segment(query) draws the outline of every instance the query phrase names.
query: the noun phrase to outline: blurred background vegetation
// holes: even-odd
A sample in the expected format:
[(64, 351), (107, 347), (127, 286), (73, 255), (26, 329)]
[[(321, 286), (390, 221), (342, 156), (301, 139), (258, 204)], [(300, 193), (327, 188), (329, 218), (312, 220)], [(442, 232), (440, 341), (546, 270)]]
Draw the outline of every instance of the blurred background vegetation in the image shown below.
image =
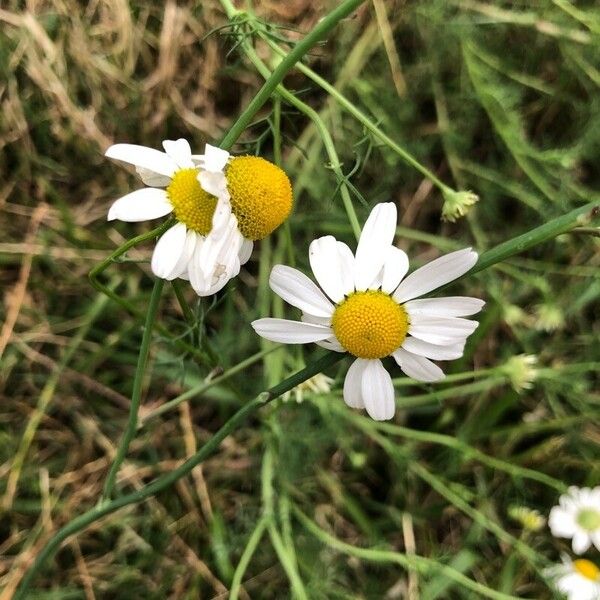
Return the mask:
[[(448, 381), (434, 387), (397, 379), (398, 412), (393, 424), (377, 424), (344, 406), (339, 385), (347, 364), (326, 374), (336, 380), (325, 394), (306, 389), (274, 403), (224, 443), (218, 453), (165, 493), (111, 515), (68, 542), (36, 581), (35, 599), (225, 598), (249, 538), (257, 544), (243, 577), (242, 598), (360, 598), (479, 598), (434, 565), (447, 565), (489, 588), (519, 597), (552, 598), (539, 570), (569, 547), (535, 528), (515, 506), (549, 512), (563, 484), (594, 485), (600, 481), (599, 336), (600, 257), (597, 231), (583, 227), (460, 283), (455, 291), (487, 299), (487, 304), (464, 358), (447, 365)], [(121, 243), (152, 226), (105, 222), (109, 203), (140, 184), (128, 171), (102, 157), (113, 141), (160, 147), (162, 139), (188, 138), (196, 150), (220, 138), (263, 81), (243, 55), (218, 0), (199, 2), (8, 0), (0, 7), (0, 396), (0, 599), (9, 599), (29, 563), (57, 528), (95, 504), (126, 420), (142, 325), (152, 281), (148, 264), (152, 243), (138, 248), (108, 270), (107, 283), (140, 310), (134, 315), (96, 292), (88, 283), (87, 272)], [(475, 191), (481, 198), (464, 220), (442, 222), (440, 192), (297, 70), (286, 77), (285, 86), (320, 114), (332, 135), (361, 223), (375, 202), (396, 201), (400, 217), (398, 243), (418, 266), (446, 250), (472, 245), (480, 252), (600, 196), (600, 8), (595, 1), (372, 0), (305, 58), (305, 63), (330, 82), (394, 140), (453, 188)], [(197, 362), (174, 345), (173, 339), (192, 340), (173, 292), (164, 294), (160, 318), (171, 336), (156, 334), (144, 394), (141, 428), (118, 480), (120, 490), (134, 490), (188, 457), (242, 404), (323, 352), (312, 347), (275, 349), (236, 370), (238, 363), (274, 346), (256, 338), (248, 324), (253, 318), (287, 312), (265, 285), (272, 263), (287, 262), (307, 271), (309, 240), (329, 232), (353, 245), (336, 178), (313, 123), (293, 106), (268, 104), (233, 151), (273, 157), (274, 139), (282, 138), (282, 163), (294, 184), (295, 208), (289, 227), (256, 246), (252, 260), (218, 298), (198, 302), (188, 289), (210, 360)], [(336, 3), (264, 0), (252, 8), (284, 46), (312, 28)], [(260, 58), (272, 66), (278, 59), (264, 41), (252, 39)], [(152, 412), (190, 389), (190, 400), (157, 416)], [(402, 557), (416, 554), (435, 562), (405, 570)]]

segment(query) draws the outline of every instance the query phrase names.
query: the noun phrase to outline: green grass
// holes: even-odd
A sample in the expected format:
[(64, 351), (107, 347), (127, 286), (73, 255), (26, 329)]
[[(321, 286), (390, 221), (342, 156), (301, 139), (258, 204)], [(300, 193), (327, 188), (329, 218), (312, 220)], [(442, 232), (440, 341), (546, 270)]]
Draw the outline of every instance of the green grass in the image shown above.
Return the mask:
[[(202, 463), (174, 484), (97, 520), (66, 542), (35, 578), (30, 598), (226, 598), (324, 598), (554, 598), (540, 572), (571, 548), (544, 529), (530, 532), (508, 514), (517, 505), (547, 513), (565, 486), (599, 484), (599, 338), (600, 256), (597, 218), (581, 219), (517, 255), (498, 246), (600, 198), (597, 163), (600, 155), (600, 9), (592, 2), (544, 1), (515, 3), (429, 0), (416, 3), (366, 3), (309, 53), (254, 118), (232, 150), (280, 161), (294, 185), (295, 205), (290, 222), (256, 246), (252, 259), (219, 296), (199, 301), (187, 284), (176, 291), (188, 301), (194, 321), (188, 324), (172, 285), (165, 285), (142, 386), (140, 424), (115, 484), (115, 498), (134, 497), (147, 483), (168, 475), (212, 438), (238, 409), (324, 354), (313, 347), (277, 347), (256, 337), (248, 323), (259, 316), (299, 316), (267, 289), (268, 273), (274, 263), (293, 264), (308, 273), (308, 245), (313, 238), (330, 233), (354, 246), (356, 229), (376, 202), (395, 201), (399, 210), (398, 244), (417, 266), (448, 250), (471, 245), (488, 257), (488, 267), (462, 279), (451, 289), (487, 300), (464, 357), (444, 366), (450, 377), (441, 385), (417, 385), (394, 370), (398, 411), (393, 423), (379, 424), (345, 406), (340, 393), (347, 359), (325, 370), (335, 381), (330, 394), (292, 393), (257, 410)], [(0, 505), (0, 599), (9, 599), (36, 555), (62, 526), (96, 506), (127, 421), (144, 321), (153, 283), (149, 268), (151, 240), (131, 249), (100, 276), (120, 302), (94, 290), (86, 275), (120, 245), (160, 224), (105, 223), (110, 202), (138, 185), (136, 178), (101, 156), (110, 143), (120, 141), (158, 147), (163, 139), (189, 138), (195, 148), (223, 138), (280, 61), (337, 3), (255, 3), (256, 16), (238, 15), (229, 27), (223, 2), (163, 4), (109, 2), (89, 5), (52, 1), (26, 9), (10, 0), (0, 11), (0, 266), (3, 302), (0, 308)], [(452, 190), (472, 190), (481, 198), (464, 219), (442, 221), (442, 207)], [(518, 368), (523, 353), (537, 356), (535, 380)], [(384, 43), (386, 21), (394, 35)]]

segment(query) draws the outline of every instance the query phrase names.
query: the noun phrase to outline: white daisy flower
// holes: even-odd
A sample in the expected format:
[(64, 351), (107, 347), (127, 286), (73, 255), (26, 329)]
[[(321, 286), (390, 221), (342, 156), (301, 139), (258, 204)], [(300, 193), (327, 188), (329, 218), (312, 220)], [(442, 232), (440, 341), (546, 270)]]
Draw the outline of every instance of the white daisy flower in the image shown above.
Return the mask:
[(169, 280), (180, 278), (188, 279), (198, 295), (203, 296), (214, 294), (239, 272), (241, 264), (247, 261), (252, 251), (252, 241), (245, 240), (238, 227), (238, 221), (232, 210), (224, 169), (230, 153), (207, 144), (204, 155), (195, 158), (201, 163), (199, 169), (192, 158), (191, 148), (185, 139), (163, 141), (164, 152), (143, 146), (128, 144), (117, 144), (108, 148), (105, 156), (134, 165), (142, 181), (148, 186), (125, 195), (113, 203), (108, 214), (108, 219), (135, 222), (158, 218), (173, 213), (177, 221), (158, 241), (152, 257), (151, 266), (153, 273), (158, 277)]
[(313, 241), (310, 246), (309, 257), (313, 273), (322, 290), (300, 271), (283, 265), (276, 265), (271, 272), (270, 283), (271, 289), (289, 303), (302, 310), (302, 322), (271, 318), (260, 319), (251, 323), (258, 334), (272, 341), (286, 343), (316, 343), (330, 350), (349, 353), (356, 357), (346, 375), (343, 392), (345, 402), (352, 408), (365, 408), (374, 420), (392, 419), (395, 410), (394, 390), (391, 378), (380, 359), (391, 355), (406, 375), (420, 381), (433, 382), (445, 378), (442, 370), (430, 360), (451, 360), (462, 356), (466, 339), (479, 323), (462, 318), (479, 312), (485, 303), (480, 299), (466, 297), (416, 299), (456, 279), (471, 269), (479, 256), (469, 248), (442, 256), (405, 277), (409, 267), (408, 258), (404, 252), (392, 245), (397, 221), (396, 206), (390, 202), (375, 206), (363, 228), (355, 256), (347, 245), (328, 235)]
[(553, 579), (554, 586), (570, 600), (600, 600), (600, 569), (591, 561), (584, 559), (578, 559), (572, 562), (568, 557), (563, 557), (563, 563), (547, 569), (545, 573), (547, 577)]
[(557, 537), (572, 538), (572, 549), (577, 554), (583, 554), (592, 544), (600, 551), (600, 487), (590, 488), (578, 488), (573, 486), (569, 488), (567, 494), (562, 495), (559, 499), (559, 504), (551, 509), (548, 521), (552, 534)]

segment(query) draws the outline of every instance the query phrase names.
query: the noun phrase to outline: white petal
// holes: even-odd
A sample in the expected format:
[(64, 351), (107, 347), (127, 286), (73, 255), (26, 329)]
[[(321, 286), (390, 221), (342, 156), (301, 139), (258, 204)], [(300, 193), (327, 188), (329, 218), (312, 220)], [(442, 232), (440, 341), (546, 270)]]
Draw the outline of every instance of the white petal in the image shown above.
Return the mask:
[(135, 167), (137, 173), (145, 185), (152, 187), (160, 187), (164, 188), (168, 186), (171, 182), (171, 178), (167, 176), (158, 174), (148, 169), (141, 167)]
[(190, 283), (198, 295), (202, 296), (209, 287), (210, 283), (210, 279), (202, 268), (200, 257), (200, 255), (205, 239), (199, 236), (193, 254), (188, 263), (188, 272)]
[(138, 222), (162, 217), (170, 213), (173, 209), (165, 191), (161, 189), (151, 188), (144, 188), (130, 193), (115, 201), (110, 208), (107, 217), (109, 221), (117, 219), (122, 221), (131, 222)]
[(409, 267), (409, 261), (406, 253), (402, 250), (394, 246), (390, 246), (383, 268), (383, 275), (381, 289), (387, 293), (391, 293), (396, 289), (407, 272)]
[(479, 255), (470, 248), (450, 253), (432, 261), (410, 274), (399, 286), (393, 296), (395, 300), (402, 303), (432, 291), (458, 278), (470, 270), (477, 261)]
[(320, 317), (307, 313), (303, 312), (301, 318), (302, 321), (304, 322), (322, 325), (330, 327), (331, 323), (331, 316), (325, 317)]
[(370, 290), (377, 290), (381, 288), (383, 283), (384, 270), (383, 266), (377, 274), (373, 280), (372, 280), (368, 286), (369, 291)]
[(227, 151), (206, 143), (205, 148), (205, 153), (202, 158), (202, 165), (205, 170), (215, 172), (223, 170), (229, 159), (230, 155)]
[(590, 536), (586, 533), (582, 531), (577, 531), (573, 537), (572, 542), (572, 547), (573, 551), (577, 554), (581, 554), (587, 551), (591, 544), (591, 540)]
[(237, 254), (242, 243), (241, 235), (237, 229), (237, 220), (233, 214), (230, 213), (226, 227), (222, 229), (213, 228), (210, 233), (206, 236), (199, 255), (200, 264), (206, 275), (212, 273), (219, 261), (219, 257), (223, 255), (232, 244), (236, 244), (235, 253)]
[(402, 344), (402, 348), (413, 354), (436, 360), (453, 360), (461, 357), (464, 352), (464, 342), (456, 344), (443, 346), (429, 343), (413, 337), (407, 337)]
[(245, 238), (239, 252), (239, 257), (240, 265), (244, 265), (250, 258), (252, 253), (253, 247), (253, 241), (246, 239)]
[(191, 157), (192, 155), (190, 146), (186, 139), (181, 138), (175, 141), (166, 140), (162, 143), (166, 153), (169, 155), (180, 168), (194, 168), (195, 166)]
[(199, 296), (209, 296), (214, 294), (221, 290), (228, 282), (238, 274), (240, 269), (239, 260), (237, 256), (233, 256), (228, 262), (220, 266), (210, 277), (210, 282), (205, 289), (197, 291)]
[(182, 223), (178, 223), (172, 227), (159, 239), (154, 251), (151, 262), (151, 267), (153, 272), (156, 276), (164, 279), (168, 278), (173, 271), (179, 260), (184, 250), (186, 243), (186, 226)]
[(225, 197), (230, 198), (227, 189), (227, 183), (225, 175), (221, 172), (201, 171), (198, 176), (198, 180), (203, 190), (212, 195), (220, 198)]
[(478, 326), (478, 322), (460, 318), (450, 318), (422, 316), (411, 316), (408, 333), (413, 336), (430, 343), (442, 345), (453, 345), (464, 341)]
[[(341, 346), (335, 335), (323, 340), (315, 342), (318, 345), (328, 350), (338, 352), (345, 353), (346, 349)], [(302, 313), (301, 319), (303, 322), (321, 325), (330, 327), (331, 321), (331, 317), (319, 317), (306, 313)]]
[(190, 273), (190, 280), (194, 289), (199, 296), (206, 296), (214, 294), (225, 286), (227, 282), (238, 274), (240, 269), (240, 264), (238, 256), (243, 240), (241, 233), (237, 230), (235, 218), (232, 214), (233, 223), (229, 229), (221, 235), (215, 235), (212, 231), (204, 240), (200, 249), (194, 258), (194, 268)]
[(485, 301), (475, 298), (457, 296), (459, 297), (451, 297), (433, 298), (412, 300), (403, 304), (409, 315), (422, 315), (446, 317), (460, 317), (469, 316), (475, 314), (481, 310), (485, 304)]
[(376, 277), (383, 266), (395, 234), (397, 215), (396, 206), (392, 203), (382, 203), (375, 206), (371, 212), (363, 228), (358, 244), (355, 261), (355, 285), (357, 290), (365, 290)]
[(337, 244), (340, 261), (340, 274), (345, 295), (348, 295), (354, 291), (354, 268), (355, 260), (354, 255), (348, 245), (342, 242), (338, 241)]
[(590, 534), (591, 540), (593, 544), (597, 550), (600, 550), (600, 531), (596, 531)]
[(264, 318), (253, 321), (251, 324), (257, 334), (264, 338), (275, 342), (301, 344), (314, 342), (326, 339), (333, 334), (330, 328), (319, 325), (275, 318)]
[(186, 234), (186, 241), (182, 252), (178, 261), (169, 275), (166, 279), (173, 280), (177, 278), (181, 278), (184, 273), (187, 273), (189, 264), (194, 252), (197, 242), (200, 237), (194, 230), (188, 230)]
[(559, 578), (556, 582), (556, 586), (558, 590), (565, 594), (567, 594), (568, 600), (597, 600), (597, 597), (592, 588), (580, 574), (576, 572), (571, 572)]
[(551, 510), (548, 519), (548, 525), (552, 533), (556, 537), (561, 537), (570, 538), (574, 535), (576, 528), (575, 519), (573, 513), (559, 506), (554, 506)]
[(317, 286), (305, 275), (296, 269), (283, 265), (275, 265), (270, 273), (269, 284), (272, 290), (288, 303), (310, 314), (320, 317), (329, 317), (333, 314), (334, 310), (333, 306)]
[(233, 227), (237, 227), (237, 218), (232, 214), (231, 205), (228, 199), (224, 198), (219, 198), (217, 205), (213, 214), (211, 231), (210, 231), (209, 236), (219, 236)]
[(368, 414), (375, 420), (379, 421), (391, 419), (394, 415), (395, 409), (394, 394), (394, 390), (391, 378), (379, 359), (369, 360), (364, 370), (361, 385), (361, 390), (364, 403)]
[(177, 163), (165, 153), (154, 149), (142, 146), (130, 144), (116, 144), (107, 149), (105, 156), (147, 169), (155, 173), (169, 177), (173, 175), (177, 169)]
[(314, 342), (319, 346), (331, 351), (342, 353), (346, 353), (347, 352), (345, 348), (343, 348), (335, 336), (330, 336), (332, 337), (320, 341)]
[(369, 361), (363, 359), (357, 358), (351, 365), (345, 377), (343, 389), (343, 397), (346, 404), (352, 408), (359, 409), (365, 408), (362, 393), (362, 383), (363, 373)]
[(445, 376), (442, 370), (436, 365), (426, 358), (412, 353), (402, 348), (398, 348), (392, 355), (404, 373), (415, 380), (425, 382), (431, 382), (443, 380)]
[(310, 245), (309, 250), (309, 257), (311, 268), (319, 285), (328, 296), (336, 303), (340, 303), (348, 292), (347, 271), (346, 261), (348, 257), (343, 258), (340, 253), (340, 248), (336, 239), (332, 236), (325, 236), (314, 240)]

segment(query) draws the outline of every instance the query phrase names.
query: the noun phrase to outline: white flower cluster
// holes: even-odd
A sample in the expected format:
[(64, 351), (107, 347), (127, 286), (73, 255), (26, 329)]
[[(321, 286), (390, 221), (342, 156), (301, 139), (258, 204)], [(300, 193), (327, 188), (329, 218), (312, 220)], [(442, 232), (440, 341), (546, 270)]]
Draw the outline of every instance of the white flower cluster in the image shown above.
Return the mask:
[(232, 211), (224, 170), (230, 153), (207, 144), (204, 155), (193, 155), (189, 143), (183, 139), (163, 141), (164, 152), (143, 146), (128, 144), (117, 144), (108, 148), (105, 156), (134, 165), (141, 180), (147, 187), (136, 190), (116, 200), (109, 209), (108, 220), (136, 222), (159, 218), (173, 213), (177, 222), (159, 238), (152, 257), (151, 267), (155, 276), (168, 280), (179, 278), (188, 280), (199, 296), (213, 295), (239, 273), (240, 268), (250, 257), (253, 245), (252, 241), (245, 239), (239, 230), (236, 217)]
[[(570, 538), (573, 552), (579, 555), (587, 551), (592, 545), (600, 552), (600, 486), (593, 489), (570, 487), (567, 492), (559, 498), (559, 505), (553, 507), (549, 515), (548, 524), (554, 536), (562, 538)], [(582, 558), (572, 560), (567, 556), (563, 556), (562, 563), (547, 570), (546, 575), (553, 580), (556, 587), (559, 591), (566, 595), (569, 600), (600, 600), (600, 568), (590, 560)]]

